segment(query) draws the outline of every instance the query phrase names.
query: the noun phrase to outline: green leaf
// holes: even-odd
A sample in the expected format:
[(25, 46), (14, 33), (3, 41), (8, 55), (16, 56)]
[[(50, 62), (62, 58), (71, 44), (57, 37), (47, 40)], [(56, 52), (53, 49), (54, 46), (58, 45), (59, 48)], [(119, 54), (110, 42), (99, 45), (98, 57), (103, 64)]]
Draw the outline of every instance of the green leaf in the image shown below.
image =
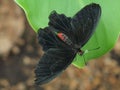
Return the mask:
[[(78, 67), (82, 67), (86, 64), (84, 63), (88, 61), (91, 59), (96, 58), (101, 56), (110, 50), (114, 45), (120, 33), (120, 27), (119, 23), (120, 19), (120, 10), (119, 12), (120, 4), (119, 6), (120, 0), (114, 0), (116, 1), (108, 0), (110, 1), (106, 0), (15, 0), (15, 2), (21, 6), (24, 10), (25, 12), (29, 22), (35, 31), (36, 33), (40, 27), (41, 28), (48, 26), (48, 17), (51, 11), (55, 10), (59, 13), (63, 13), (67, 16), (72, 16), (83, 7), (88, 4), (93, 2), (96, 3), (100, 4), (100, 5), (102, 9), (102, 13), (100, 21), (97, 28), (95, 29), (97, 29), (90, 40), (89, 39), (88, 43), (81, 49), (85, 51), (87, 50), (90, 50), (82, 56), (76, 55), (76, 57), (74, 60), (73, 64)], [(99, 49), (95, 49), (99, 47), (101, 48)]]

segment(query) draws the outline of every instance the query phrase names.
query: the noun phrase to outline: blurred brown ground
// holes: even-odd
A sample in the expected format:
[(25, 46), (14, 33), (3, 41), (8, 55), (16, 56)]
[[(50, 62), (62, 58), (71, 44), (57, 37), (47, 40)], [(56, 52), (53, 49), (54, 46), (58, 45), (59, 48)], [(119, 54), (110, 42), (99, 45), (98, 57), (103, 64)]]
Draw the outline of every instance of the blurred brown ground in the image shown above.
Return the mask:
[(0, 0), (0, 90), (120, 90), (120, 37), (116, 44), (113, 50), (100, 58), (99, 59), (90, 61), (86, 67), (82, 69), (77, 68), (72, 65), (70, 65), (64, 73), (55, 79), (51, 82), (45, 85), (41, 86), (35, 86), (34, 83), (34, 79), (35, 79), (34, 75), (34, 71), (35, 67), (41, 56), (42, 52), (41, 48), (37, 41), (37, 37), (36, 33), (32, 30), (27, 21), (23, 11), (12, 1), (14, 0)]

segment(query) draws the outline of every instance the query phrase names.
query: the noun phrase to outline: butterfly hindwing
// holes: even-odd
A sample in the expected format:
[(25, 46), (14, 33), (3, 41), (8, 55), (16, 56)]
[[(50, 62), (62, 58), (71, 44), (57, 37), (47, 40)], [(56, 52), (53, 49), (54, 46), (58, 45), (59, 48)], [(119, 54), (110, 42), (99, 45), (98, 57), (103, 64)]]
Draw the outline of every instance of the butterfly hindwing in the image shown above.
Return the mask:
[(50, 15), (49, 16), (49, 24), (48, 22), (49, 26), (51, 26), (64, 32), (64, 30), (68, 30), (67, 29), (69, 30), (66, 32), (69, 32), (70, 23), (71, 19), (70, 17), (67, 17), (63, 14), (59, 14), (55, 11), (52, 11)]
[(67, 17), (63, 14), (59, 14), (55, 11), (54, 11), (50, 14), (49, 19), (49, 27), (51, 27), (55, 28), (56, 33), (57, 32), (61, 32), (68, 36), (70, 40), (74, 42), (75, 37), (74, 39), (73, 35), (73, 31), (70, 24), (71, 20), (71, 18), (69, 17)]
[(81, 45), (81, 47), (89, 40), (92, 35), (99, 20), (101, 13), (101, 9), (99, 5), (94, 3), (93, 3), (91, 4), (90, 4), (86, 6), (76, 14), (74, 15), (71, 21), (71, 25), (72, 29), (74, 32), (74, 34), (73, 34), (75, 38), (75, 44), (80, 45)]
[[(46, 51), (50, 48), (57, 48), (60, 47), (58, 48), (62, 47), (66, 47), (68, 46), (61, 41), (59, 39), (55, 34), (56, 33), (52, 32), (55, 31), (54, 28), (50, 27), (47, 27), (43, 29), (39, 29), (38, 34), (38, 39), (41, 46), (42, 46), (44, 51)], [(54, 31), (52, 31), (52, 30), (53, 30)]]
[(69, 49), (61, 48), (62, 49), (58, 48), (52, 48), (50, 49), (46, 52), (45, 53), (41, 58), (36, 68), (35, 72), (36, 76), (36, 81), (35, 79), (36, 84), (39, 84), (40, 85), (48, 82), (56, 77), (64, 70), (71, 64), (76, 54), (73, 50)]

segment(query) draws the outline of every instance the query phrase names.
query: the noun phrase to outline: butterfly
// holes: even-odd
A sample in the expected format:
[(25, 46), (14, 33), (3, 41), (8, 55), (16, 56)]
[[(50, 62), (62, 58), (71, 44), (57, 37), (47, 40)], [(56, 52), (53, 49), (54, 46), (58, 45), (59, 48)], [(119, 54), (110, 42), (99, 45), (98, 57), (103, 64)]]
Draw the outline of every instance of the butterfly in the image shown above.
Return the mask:
[(63, 72), (72, 62), (77, 53), (78, 53), (81, 55), (85, 54), (84, 53), (81, 49), (88, 41), (93, 34), (94, 32), (101, 15), (101, 8), (99, 4), (92, 3), (88, 5), (87, 5), (79, 11), (72, 17), (68, 17), (63, 14), (58, 14), (56, 11), (52, 11), (50, 15), (49, 16), (49, 21), (48, 26), (42, 29), (42, 28), (39, 29), (38, 34), (38, 39), (40, 44), (45, 52), (38, 63), (35, 70), (35, 75), (36, 77), (35, 82), (37, 85), (41, 85), (47, 83), (52, 80)]

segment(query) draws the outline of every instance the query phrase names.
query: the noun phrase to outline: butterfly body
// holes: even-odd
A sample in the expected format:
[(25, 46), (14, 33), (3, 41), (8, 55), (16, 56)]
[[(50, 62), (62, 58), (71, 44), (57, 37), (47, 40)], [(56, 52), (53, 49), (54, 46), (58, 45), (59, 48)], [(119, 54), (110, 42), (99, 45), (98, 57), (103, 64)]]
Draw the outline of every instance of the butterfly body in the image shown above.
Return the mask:
[(83, 52), (80, 48), (82, 47), (78, 45), (73, 45), (72, 41), (70, 40), (68, 36), (67, 36), (63, 33), (59, 32), (61, 33), (57, 33), (57, 36), (64, 42), (69, 46), (71, 46), (71, 49), (80, 55), (83, 55), (84, 51)]
[(41, 58), (37, 66), (35, 71), (36, 77), (35, 83), (39, 85), (46, 83), (50, 81), (56, 77), (66, 69), (72, 62), (77, 53), (81, 55), (85, 54), (84, 53), (81, 49), (87, 42), (90, 38), (95, 30), (96, 25), (99, 20), (101, 13), (101, 9), (99, 5), (94, 3), (93, 3), (86, 6), (72, 17), (67, 17), (63, 14), (59, 14), (54, 11), (50, 14), (49, 18), (49, 22), (48, 24), (49, 26), (39, 30), (38, 35), (39, 42), (43, 48), (43, 49), (45, 52), (43, 56)]

